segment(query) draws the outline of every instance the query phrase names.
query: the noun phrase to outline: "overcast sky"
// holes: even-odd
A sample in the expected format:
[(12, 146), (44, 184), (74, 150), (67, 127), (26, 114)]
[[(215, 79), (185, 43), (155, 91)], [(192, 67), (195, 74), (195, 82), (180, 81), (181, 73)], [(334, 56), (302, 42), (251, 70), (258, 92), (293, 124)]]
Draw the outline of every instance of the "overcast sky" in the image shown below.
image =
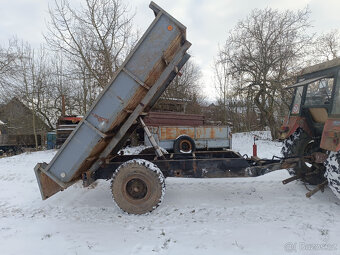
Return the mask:
[[(234, 27), (238, 20), (245, 18), (252, 9), (269, 7), (281, 10), (288, 9), (295, 10), (303, 8), (308, 5), (311, 12), (311, 20), (313, 27), (310, 32), (326, 32), (340, 27), (340, 0), (334, 0), (222, 0), (155, 0), (155, 2), (181, 22), (187, 27), (187, 38), (193, 44), (190, 50), (193, 60), (200, 66), (203, 75), (202, 80), (204, 93), (210, 95), (211, 100), (214, 97), (213, 92), (213, 60), (216, 55), (218, 50), (218, 46), (223, 44), (227, 36), (227, 32)], [(48, 19), (48, 4), (53, 4), (54, 0), (0, 0), (0, 44), (4, 44), (14, 35), (36, 46), (43, 42), (42, 32), (46, 31), (45, 24)], [(130, 0), (125, 2), (129, 4), (132, 10), (136, 12), (135, 21), (140, 30), (144, 32), (154, 18), (153, 13), (148, 7), (150, 0)], [(72, 0), (77, 2), (82, 0)]]

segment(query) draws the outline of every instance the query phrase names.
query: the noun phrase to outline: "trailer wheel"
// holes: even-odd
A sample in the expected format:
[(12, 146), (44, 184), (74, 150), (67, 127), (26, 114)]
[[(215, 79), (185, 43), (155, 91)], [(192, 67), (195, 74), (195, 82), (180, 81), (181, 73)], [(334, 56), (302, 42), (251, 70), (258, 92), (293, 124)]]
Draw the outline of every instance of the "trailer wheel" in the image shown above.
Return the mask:
[(190, 153), (195, 151), (196, 150), (196, 146), (194, 140), (190, 137), (186, 135), (181, 135), (183, 136), (179, 136), (175, 141), (173, 147), (174, 152), (177, 153)]
[(325, 177), (327, 178), (329, 187), (330, 187), (334, 194), (340, 199), (340, 153), (339, 151), (337, 152), (330, 152), (329, 156), (325, 162), (324, 164), (326, 168)]
[[(283, 147), (281, 151), (284, 157), (300, 157), (310, 155), (314, 152), (320, 151), (320, 144), (316, 141), (311, 138), (303, 129), (299, 128), (289, 137), (284, 141)], [(312, 185), (316, 185), (321, 183), (325, 180), (324, 173), (325, 168), (322, 164), (314, 163), (313, 164), (303, 161), (301, 163), (301, 167), (297, 166), (288, 170), (291, 175), (307, 174), (315, 171), (319, 172), (316, 174), (310, 175), (302, 177), (302, 181)]]
[(165, 192), (165, 184), (164, 177), (161, 171), (157, 166), (150, 162), (142, 159), (128, 161), (120, 166), (113, 175), (111, 187), (113, 198), (117, 205), (124, 211), (131, 214), (144, 214), (153, 210), (161, 203)]

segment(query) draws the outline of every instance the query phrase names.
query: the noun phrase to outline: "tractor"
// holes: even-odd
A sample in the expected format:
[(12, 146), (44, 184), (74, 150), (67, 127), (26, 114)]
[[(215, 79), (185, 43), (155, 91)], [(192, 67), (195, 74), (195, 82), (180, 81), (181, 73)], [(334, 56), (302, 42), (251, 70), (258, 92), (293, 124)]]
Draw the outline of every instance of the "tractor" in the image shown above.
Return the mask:
[(301, 158), (298, 164), (288, 170), (292, 176), (290, 180), (299, 179), (305, 183), (318, 186), (321, 190), (328, 184), (331, 189), (340, 200), (340, 58), (332, 60), (303, 69), (301, 73), (297, 78), (297, 83), (286, 88), (294, 89), (294, 92), (288, 116), (285, 119), (280, 131), (280, 136), (284, 141), (284, 145), (282, 151), (284, 158)]

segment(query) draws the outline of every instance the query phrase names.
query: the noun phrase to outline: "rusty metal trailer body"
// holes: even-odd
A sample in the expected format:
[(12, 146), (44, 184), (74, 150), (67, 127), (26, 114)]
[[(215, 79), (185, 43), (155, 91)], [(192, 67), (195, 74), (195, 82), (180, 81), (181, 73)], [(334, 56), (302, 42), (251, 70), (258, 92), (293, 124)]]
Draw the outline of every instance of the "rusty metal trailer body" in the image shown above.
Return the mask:
[(164, 91), (190, 56), (186, 52), (191, 45), (186, 39), (186, 27), (154, 3), (151, 2), (150, 7), (156, 16), (154, 20), (117, 72), (111, 81), (103, 90), (89, 111), (69, 137), (49, 164), (41, 163), (34, 168), (43, 199), (50, 197), (57, 192), (66, 188), (81, 178), (84, 172), (95, 172), (110, 156), (118, 152), (126, 139), (136, 127), (136, 120), (144, 111), (148, 111)]
[(171, 112), (167, 111), (161, 112), (156, 112), (150, 111), (146, 117), (145, 115), (144, 121), (147, 126), (201, 126), (206, 124), (204, 115), (196, 114), (189, 114), (178, 112)]
[(66, 116), (62, 115), (64, 116), (59, 117), (57, 122), (56, 129), (56, 144), (57, 148), (61, 146), (67, 139), (68, 137), (77, 126), (80, 121), (81, 121), (83, 117), (81, 116)]
[[(151, 126), (149, 128), (159, 146), (167, 150), (172, 150), (174, 147), (174, 143), (177, 138), (183, 135), (186, 135), (192, 138), (195, 143), (195, 149), (214, 149), (231, 148), (231, 142), (230, 127), (226, 126), (194, 126), (196, 127), (188, 126)], [(151, 146), (150, 142), (145, 134), (144, 139), (144, 145)]]

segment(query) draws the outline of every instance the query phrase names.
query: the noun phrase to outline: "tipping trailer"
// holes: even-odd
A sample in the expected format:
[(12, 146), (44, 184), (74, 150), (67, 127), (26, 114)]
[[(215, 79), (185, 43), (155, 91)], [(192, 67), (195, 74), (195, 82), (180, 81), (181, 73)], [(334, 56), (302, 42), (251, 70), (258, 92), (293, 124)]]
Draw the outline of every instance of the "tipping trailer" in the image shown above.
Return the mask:
[[(142, 119), (154, 104), (190, 57), (186, 52), (191, 44), (186, 39), (186, 27), (153, 2), (149, 6), (156, 16), (154, 20), (117, 72), (111, 82), (106, 86), (89, 111), (84, 117), (59, 150), (50, 163), (38, 163), (34, 168), (42, 199), (46, 199), (70, 186), (81, 179), (85, 187), (98, 179), (112, 179), (111, 190), (115, 201), (120, 208), (128, 213), (141, 214), (151, 211), (159, 205), (164, 194), (164, 177), (229, 177), (254, 176), (280, 168), (279, 159), (263, 160), (256, 158), (244, 158), (239, 154), (229, 150), (216, 152), (207, 151), (184, 154), (163, 154)], [(122, 155), (118, 153), (126, 140), (138, 125), (137, 121), (141, 122), (157, 154), (129, 155)]]
[(148, 111), (190, 57), (186, 52), (191, 45), (186, 39), (186, 27), (154, 3), (152, 1), (150, 7), (156, 16), (154, 20), (117, 72), (112, 80), (101, 93), (89, 111), (69, 137), (49, 164), (38, 164), (35, 168), (36, 175), (43, 199), (47, 198), (59, 191), (66, 188), (81, 178), (82, 174), (86, 172), (95, 172), (105, 161), (110, 156), (118, 152), (126, 139), (136, 126), (136, 120), (144, 111)]

